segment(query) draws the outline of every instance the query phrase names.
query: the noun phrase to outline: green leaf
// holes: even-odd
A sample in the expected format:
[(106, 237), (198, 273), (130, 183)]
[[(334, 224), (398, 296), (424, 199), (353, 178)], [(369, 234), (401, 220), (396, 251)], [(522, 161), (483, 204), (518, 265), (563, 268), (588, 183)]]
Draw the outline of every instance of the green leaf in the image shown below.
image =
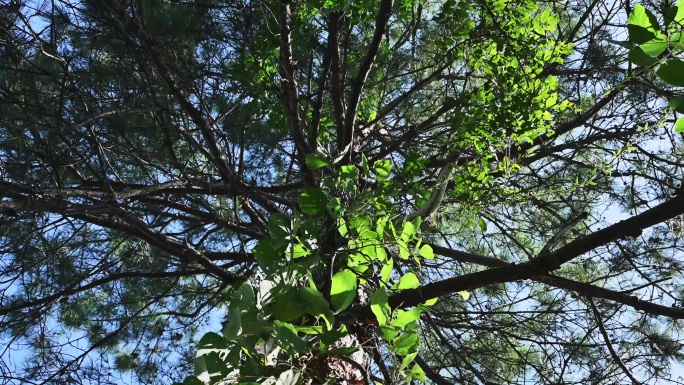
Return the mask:
[(640, 26), (632, 25), (628, 25), (628, 29), (629, 37), (630, 41), (636, 44), (642, 44), (651, 40), (656, 37), (655, 33), (650, 30)]
[(213, 383), (225, 378), (229, 374), (230, 370), (226, 364), (221, 358), (218, 352), (214, 351), (197, 357), (194, 362), (194, 369), (196, 377), (207, 377)]
[(665, 36), (658, 32), (656, 35), (656, 37), (648, 42), (641, 44), (640, 47), (646, 55), (654, 58), (658, 56), (664, 52), (668, 48), (669, 42)]
[(239, 344), (235, 346), (234, 346), (223, 359), (229, 366), (235, 368), (240, 366), (240, 364), (242, 357), (242, 352), (243, 352), (242, 348)]
[(282, 258), (282, 254), (285, 248), (281, 249), (283, 250), (276, 249), (272, 246), (273, 240), (269, 238), (260, 239), (253, 250), (255, 259), (260, 268), (264, 270), (266, 273), (270, 273), (275, 270)]
[(379, 325), (387, 325), (388, 318), (387, 317), (391, 310), (388, 304), (388, 296), (385, 287), (380, 287), (371, 297), (370, 302), (371, 306), (371, 310), (377, 318)]
[(390, 342), (399, 335), (399, 332), (395, 327), (387, 325), (380, 325), (377, 330), (378, 335), (384, 340), (388, 342)]
[(333, 217), (333, 218), (337, 218), (340, 216), (342, 208), (341, 199), (337, 197), (334, 197), (329, 200), (328, 204), (328, 208)]
[(670, 41), (671, 46), (672, 44), (672, 49), (678, 51), (684, 50), (684, 34), (680, 31), (673, 34), (672, 35)]
[(372, 223), (370, 219), (367, 215), (357, 215), (350, 219), (349, 218), (348, 224), (355, 234), (360, 235), (367, 231), (371, 231), (371, 225)]
[(230, 306), (228, 311), (227, 320), (222, 323), (222, 333), (224, 338), (229, 341), (235, 340), (242, 330), (241, 310), (239, 306)]
[(317, 238), (320, 232), (322, 224), (321, 220), (317, 218), (311, 218), (313, 219), (308, 219), (301, 222), (299, 226), (299, 230), (305, 237), (310, 239)]
[(323, 334), (324, 330), (322, 326), (298, 326), (294, 328), (298, 331), (296, 332), (301, 332), (305, 334), (316, 335)]
[(359, 176), (359, 172), (357, 168), (353, 165), (343, 165), (345, 166), (341, 166), (339, 176), (342, 181), (347, 180), (354, 180), (358, 178)]
[(669, 84), (675, 86), (684, 87), (684, 62), (679, 59), (674, 58), (661, 65), (656, 72), (656, 74), (660, 79)]
[(247, 309), (247, 310), (256, 309), (256, 297), (254, 293), (254, 290), (249, 282), (242, 282), (237, 288), (231, 295), (229, 299), (231, 305), (238, 306), (244, 310)]
[(325, 211), (327, 204), (327, 195), (322, 189), (313, 187), (307, 187), (302, 195), (300, 199), (300, 207), (303, 212), (310, 215), (317, 215), (321, 214)]
[(548, 99), (546, 100), (545, 105), (546, 108), (550, 108), (556, 105), (557, 104), (558, 94), (554, 92), (550, 94)]
[(356, 274), (349, 270), (344, 270), (335, 274), (332, 279), (331, 288), (331, 303), (339, 310), (344, 310), (350, 305), (356, 296), (357, 284), (357, 279)]
[(478, 221), (478, 224), (482, 232), (486, 232), (487, 230), (487, 225), (484, 219), (480, 217)]
[(417, 277), (414, 273), (410, 272), (401, 277), (401, 278), (397, 286), (397, 288), (401, 290), (406, 289), (410, 289), (418, 287), (420, 283)]
[(663, 12), (663, 16), (664, 26), (667, 28), (674, 20), (675, 19), (678, 12), (678, 7), (676, 6), (670, 6)]
[(659, 29), (655, 16), (641, 4), (636, 4), (628, 19), (628, 32), (630, 41), (637, 44), (641, 44), (650, 41), (656, 37), (656, 33)]
[(297, 289), (297, 296), (306, 313), (318, 317), (322, 317), (326, 322), (329, 329), (334, 322), (334, 317), (330, 311), (328, 302), (326, 301), (321, 292), (314, 288), (306, 287), (301, 287)]
[(401, 355), (405, 355), (410, 353), (416, 349), (418, 344), (418, 335), (417, 330), (413, 329), (411, 330), (405, 330), (395, 339), (393, 344), (395, 349), (396, 353)]
[(305, 310), (303, 300), (300, 299), (296, 290), (292, 287), (286, 286), (284, 284), (280, 284), (274, 287), (271, 291), (277, 293), (274, 298), (272, 314), (276, 319), (289, 322), (294, 320), (303, 315)]
[(470, 292), (466, 291), (459, 291), (458, 294), (461, 295), (462, 298), (467, 301), (470, 297)]
[(649, 66), (657, 62), (658, 60), (646, 54), (642, 49), (642, 48), (637, 46), (637, 47), (632, 48), (629, 52), (628, 56), (628, 60), (633, 63), (640, 66)]
[(377, 247), (377, 245), (368, 242), (364, 242), (360, 254), (369, 262), (373, 261), (376, 259), (377, 255), (376, 251)]
[(281, 238), (285, 239), (289, 237), (290, 233), (290, 220), (285, 214), (279, 213), (275, 213), (268, 218), (268, 225), (269, 231), (272, 236), (276, 238)]
[(411, 371), (411, 375), (413, 378), (418, 380), (422, 382), (427, 382), (427, 379), (425, 373), (421, 367), (417, 364), (416, 364), (412, 367)]
[(410, 251), (406, 242), (401, 239), (397, 240), (397, 246), (399, 250), (400, 254), (400, 257), (405, 260), (409, 258), (410, 256)]
[(397, 310), (398, 314), (397, 318), (393, 321), (391, 323), (392, 326), (403, 328), (408, 324), (412, 322), (416, 321), (420, 319), (421, 310), (419, 307), (415, 307), (407, 311)]
[(681, 96), (670, 99), (668, 102), (669, 107), (673, 110), (677, 112), (682, 113), (684, 114), (684, 96)]
[(675, 121), (674, 129), (676, 133), (680, 133), (684, 132), (684, 117), (682, 118), (678, 118), (676, 122)]
[(675, 4), (678, 9), (673, 21), (677, 24), (676, 25), (677, 28), (681, 28), (684, 23), (684, 0), (680, 0)]
[(389, 258), (384, 266), (382, 267), (381, 272), (381, 282), (386, 283), (388, 283), (391, 276), (392, 271), (393, 267), (393, 259)]
[(210, 351), (227, 349), (228, 345), (228, 342), (225, 338), (218, 334), (213, 332), (207, 332), (200, 340), (198, 346), (198, 356), (208, 353)]
[(290, 354), (299, 353), (304, 353), (308, 351), (309, 347), (308, 343), (298, 336), (294, 326), (286, 322), (275, 320), (274, 323), (276, 335), (280, 346)]
[(680, 29), (684, 23), (684, 0), (679, 0), (675, 6), (671, 6), (665, 11), (663, 17), (666, 28), (673, 24), (674, 30)]
[(370, 172), (370, 168), (367, 157), (364, 155), (366, 154), (362, 154), (361, 163), (361, 169), (365, 175), (368, 175)]
[(303, 244), (299, 243), (293, 245), (290, 251), (289, 255), (293, 258), (295, 259), (304, 257), (310, 254), (311, 253)]
[(367, 229), (360, 232), (359, 233), (359, 238), (363, 240), (373, 240), (378, 239), (378, 235), (375, 231), (368, 229)]
[(375, 248), (375, 252), (377, 260), (381, 262), (385, 261), (387, 258), (387, 253), (383, 245), (376, 245)]
[(348, 233), (348, 230), (346, 222), (344, 219), (345, 218), (340, 218), (339, 221), (338, 230), (340, 234), (342, 237), (346, 237)]
[(405, 356), (399, 369), (400, 370), (402, 370), (406, 368), (415, 358), (418, 353), (419, 352), (413, 352), (415, 353), (411, 353)]
[(423, 306), (431, 306), (433, 305), (437, 302), (437, 298), (432, 298), (423, 303)]
[(345, 325), (341, 325), (337, 330), (333, 329), (329, 329), (318, 337), (321, 343), (321, 350), (328, 350), (334, 347), (333, 345), (341, 338), (348, 335), (348, 331)]
[(331, 164), (327, 157), (322, 154), (318, 153), (311, 153), (306, 156), (305, 163), (309, 169), (319, 169)]
[(431, 246), (427, 245), (424, 245), (420, 248), (419, 255), (426, 259), (430, 260), (434, 259), (434, 252)]
[(408, 242), (411, 238), (412, 236), (416, 234), (416, 229), (411, 222), (405, 222), (402, 231), (400, 238), (405, 242)]
[(392, 164), (391, 160), (387, 159), (382, 159), (374, 162), (374, 171), (376, 172), (377, 180), (382, 181), (388, 179), (392, 168)]

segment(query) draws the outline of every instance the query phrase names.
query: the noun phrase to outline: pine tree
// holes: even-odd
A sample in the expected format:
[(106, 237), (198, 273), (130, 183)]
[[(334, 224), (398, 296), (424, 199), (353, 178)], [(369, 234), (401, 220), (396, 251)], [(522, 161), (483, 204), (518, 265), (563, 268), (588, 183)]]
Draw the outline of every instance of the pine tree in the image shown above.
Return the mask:
[(684, 71), (681, 58), (684, 4), (565, 2), (521, 0), (435, 1), (317, 1), (121, 0), (33, 2), (14, 0), (0, 7), (0, 251), (1, 255), (0, 334), (9, 347), (2, 351), (2, 383), (309, 383), (562, 384), (677, 383), (682, 364), (681, 215), (684, 211), (680, 182)]

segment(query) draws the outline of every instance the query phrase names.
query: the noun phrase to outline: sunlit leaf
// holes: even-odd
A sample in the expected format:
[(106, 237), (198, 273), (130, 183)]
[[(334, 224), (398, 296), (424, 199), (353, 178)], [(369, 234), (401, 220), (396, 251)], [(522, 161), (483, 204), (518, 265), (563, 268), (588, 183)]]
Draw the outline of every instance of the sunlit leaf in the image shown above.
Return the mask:
[(397, 354), (404, 355), (408, 354), (416, 349), (419, 341), (417, 331), (413, 330), (404, 330), (394, 341), (393, 345)]
[(402, 363), (400, 366), (399, 370), (402, 370), (408, 367), (409, 364), (413, 361), (417, 354), (417, 352), (416, 352), (406, 355), (402, 361)]
[(430, 306), (434, 305), (437, 301), (439, 299), (435, 298), (432, 298), (423, 303), (424, 306)]
[(406, 289), (411, 289), (420, 286), (420, 283), (417, 277), (414, 273), (409, 272), (400, 278), (397, 288), (401, 290)]
[(423, 370), (418, 364), (416, 364), (412, 367), (411, 372), (411, 376), (415, 379), (422, 382), (426, 382), (428, 381), (424, 371)]
[(400, 256), (401, 258), (405, 260), (409, 258), (410, 256), (410, 251), (407, 244), (403, 240), (399, 239), (397, 242), (397, 246), (399, 250)]
[(379, 325), (386, 325), (388, 320), (387, 316), (390, 312), (390, 308), (388, 304), (388, 296), (385, 287), (380, 287), (371, 297), (370, 302), (371, 306), (371, 310), (377, 318)]
[(676, 133), (680, 133), (684, 132), (684, 117), (682, 118), (678, 118), (675, 123), (674, 128), (674, 129)]
[(401, 310), (397, 310), (398, 314), (395, 320), (391, 322), (391, 325), (402, 328), (411, 322), (416, 321), (420, 319), (421, 310), (419, 307), (415, 307), (407, 311)]
[(339, 310), (343, 310), (348, 307), (356, 296), (357, 282), (356, 274), (348, 270), (344, 270), (335, 274), (332, 279), (331, 288), (331, 303)]
[(684, 0), (679, 0), (674, 6), (670, 6), (664, 13), (663, 17), (666, 28), (672, 25), (676, 29), (681, 29), (682, 25), (684, 25)]
[(390, 257), (382, 268), (381, 271), (381, 282), (386, 283), (388, 282), (392, 272), (393, 266), (393, 261)]
[(484, 219), (480, 217), (478, 223), (480, 228), (482, 232), (486, 232), (487, 230), (487, 225)]
[(657, 20), (653, 14), (641, 4), (636, 4), (628, 18), (628, 32), (630, 41), (637, 44), (641, 44), (651, 40), (656, 37), (656, 32), (658, 29)]
[(392, 162), (388, 159), (382, 159), (374, 162), (374, 170), (376, 174), (377, 179), (381, 181), (386, 180), (389, 176), (392, 166)]
[(359, 172), (357, 168), (353, 165), (345, 165), (340, 167), (340, 178), (343, 180), (353, 180), (358, 178), (359, 176)]
[(422, 257), (426, 259), (430, 260), (434, 259), (434, 253), (432, 247), (429, 245), (424, 245), (420, 248), (419, 255)]
[(408, 242), (416, 233), (416, 229), (413, 224), (413, 223), (409, 222), (405, 222), (403, 226), (402, 232), (400, 237), (404, 242)]
[(666, 37), (662, 33), (657, 33), (655, 38), (647, 42), (642, 44), (639, 46), (643, 51), (647, 55), (654, 58), (658, 56), (664, 52), (668, 47), (669, 43)]

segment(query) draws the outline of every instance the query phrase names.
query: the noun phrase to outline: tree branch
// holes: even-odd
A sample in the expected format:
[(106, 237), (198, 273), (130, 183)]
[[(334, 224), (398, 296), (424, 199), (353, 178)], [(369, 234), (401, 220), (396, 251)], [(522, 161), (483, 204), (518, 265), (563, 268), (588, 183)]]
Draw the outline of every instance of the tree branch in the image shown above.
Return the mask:
[(343, 132), (342, 138), (338, 138), (339, 144), (337, 149), (343, 150), (352, 143), (357, 110), (365, 83), (379, 51), (383, 37), (387, 31), (389, 19), (392, 13), (393, 0), (381, 0), (380, 6), (376, 17), (374, 34), (371, 43), (357, 75), (353, 82), (349, 102), (347, 107), (345, 124)]

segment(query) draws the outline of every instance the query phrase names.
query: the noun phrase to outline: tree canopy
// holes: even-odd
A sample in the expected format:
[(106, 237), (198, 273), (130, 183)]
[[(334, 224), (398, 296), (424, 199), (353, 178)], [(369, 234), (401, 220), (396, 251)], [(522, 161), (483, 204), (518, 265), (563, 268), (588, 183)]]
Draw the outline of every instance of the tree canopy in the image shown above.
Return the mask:
[(84, 0), (9, 0), (0, 5), (0, 337), (0, 381), (4, 384), (335, 384), (674, 384), (684, 382), (684, 276), (683, 118), (684, 108), (684, 2), (545, 0)]

